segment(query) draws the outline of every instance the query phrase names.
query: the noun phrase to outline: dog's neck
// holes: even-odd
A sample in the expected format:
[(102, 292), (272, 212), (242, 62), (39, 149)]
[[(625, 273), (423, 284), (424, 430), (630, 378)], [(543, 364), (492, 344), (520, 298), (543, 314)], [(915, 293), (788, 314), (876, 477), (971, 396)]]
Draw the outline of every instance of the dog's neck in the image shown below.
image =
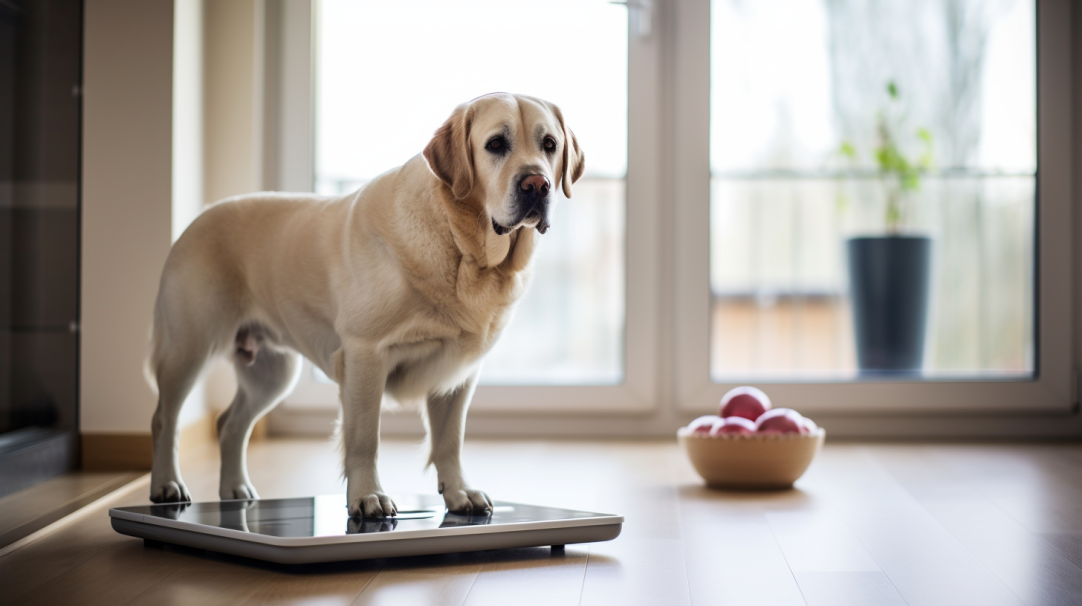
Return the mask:
[(513, 272), (521, 271), (528, 265), (533, 249), (533, 228), (522, 227), (503, 235), (496, 234), (491, 224), (491, 219), (483, 209), (483, 204), (476, 200), (469, 199), (459, 200), (454, 198), (449, 188), (444, 186), (439, 188), (439, 197), (448, 218), (448, 222), (456, 245), (464, 257), (468, 257), (474, 261), (480, 270), (497, 269)]
[(484, 252), (486, 259), (486, 267), (495, 267), (501, 264), (507, 257), (511, 249), (512, 238), (517, 235), (517, 231), (502, 235), (497, 235), (493, 229), (486, 230)]

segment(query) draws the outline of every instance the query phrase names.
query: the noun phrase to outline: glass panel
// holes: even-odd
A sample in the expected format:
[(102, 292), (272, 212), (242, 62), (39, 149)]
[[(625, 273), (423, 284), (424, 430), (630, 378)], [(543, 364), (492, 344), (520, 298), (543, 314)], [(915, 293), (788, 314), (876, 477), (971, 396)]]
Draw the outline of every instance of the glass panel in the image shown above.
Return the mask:
[(613, 517), (607, 514), (562, 509), (496, 501), (492, 511), (486, 515), (461, 515), (446, 511), (443, 499), (436, 495), (423, 495), (395, 497), (402, 507), (395, 518), (377, 519), (349, 518), (346, 495), (322, 495), (303, 498), (248, 500), (196, 503), (183, 503), (119, 508), (126, 513), (178, 521), (193, 526), (190, 530), (205, 532), (204, 527), (223, 528), (242, 532), (288, 538), (295, 538), (393, 532), (398, 535), (454, 527), (535, 524), (539, 522), (562, 522), (564, 526), (579, 526), (574, 521)]
[[(542, 3), (528, 0), (489, 0), (394, 2), (322, 0), (318, 16), (316, 190), (325, 194), (347, 193), (420, 152), (456, 105), (492, 91), (507, 91), (537, 96), (558, 104), (587, 154), (586, 174), (575, 186), (573, 201), (560, 198), (553, 209), (552, 228), (543, 238), (535, 258), (535, 280), (501, 339), (487, 357), (481, 381), (486, 384), (618, 384), (623, 377), (625, 180), (627, 165), (627, 10), (601, 1), (563, 0)], [(509, 50), (521, 35), (536, 41), (529, 58)]]
[[(0, 456), (54, 431), (73, 431), (77, 425), (79, 226), (80, 77), (82, 40), (82, 2), (70, 0), (53, 0), (45, 2), (0, 1)], [(40, 471), (27, 469), (20, 481), (34, 477)], [(13, 487), (0, 485), (0, 497)]]
[(713, 0), (711, 67), (711, 373), (714, 381), (767, 380), (839, 380), (879, 378), (1030, 378), (1034, 372), (1034, 247), (1036, 176), (1036, 92), (1035, 3), (1031, 0), (756, 0)]

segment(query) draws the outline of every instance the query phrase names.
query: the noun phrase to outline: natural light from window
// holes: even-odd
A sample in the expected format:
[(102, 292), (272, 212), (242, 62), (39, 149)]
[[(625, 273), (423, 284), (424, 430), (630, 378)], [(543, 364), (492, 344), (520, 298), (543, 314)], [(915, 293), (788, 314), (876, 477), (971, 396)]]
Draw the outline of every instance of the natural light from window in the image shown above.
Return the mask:
[(1036, 210), (1036, 29), (1034, 0), (716, 0), (712, 1), (711, 96), (711, 375), (715, 381), (780, 380), (1031, 378), (1034, 372), (1034, 225)]
[(549, 230), (535, 255), (535, 280), (510, 325), (485, 362), (481, 384), (616, 384), (624, 374), (625, 274), (625, 180), (627, 169), (627, 89), (628, 49), (626, 8), (599, 0), (559, 0), (543, 2), (519, 0), (494, 0), (385, 2), (344, 0), (322, 0), (317, 7), (316, 86), (316, 191), (327, 194), (345, 194), (419, 153), (457, 105), (492, 91), (522, 93), (546, 99), (560, 106), (586, 154), (586, 174), (575, 186), (573, 199), (558, 198)]

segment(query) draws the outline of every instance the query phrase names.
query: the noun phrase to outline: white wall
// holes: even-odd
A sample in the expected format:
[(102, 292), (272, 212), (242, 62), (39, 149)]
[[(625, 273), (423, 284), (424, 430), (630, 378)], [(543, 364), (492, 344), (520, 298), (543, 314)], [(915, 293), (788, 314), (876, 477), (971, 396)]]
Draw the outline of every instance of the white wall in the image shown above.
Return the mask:
[[(174, 0), (172, 163), (172, 241), (175, 241), (204, 207), (204, 138), (203, 83), (204, 71), (203, 0)], [(190, 394), (181, 413), (180, 426), (185, 427), (205, 417), (208, 413), (205, 392), (205, 381), (200, 380)]]
[[(83, 207), (82, 382), (81, 431), (88, 433), (148, 433), (156, 397), (144, 379), (142, 371), (160, 273), (171, 244), (206, 205), (222, 198), (262, 189), (263, 47), (264, 0), (213, 2), (202, 0), (88, 0), (86, 10)], [(183, 428), (228, 405), (236, 389), (231, 369), (225, 363), (214, 366), (188, 398), (179, 423)]]
[[(231, 196), (264, 189), (263, 180), (263, 41), (264, 0), (231, 0), (204, 3), (204, 49), (206, 60), (204, 64), (204, 200), (209, 203)], [(217, 361), (209, 370), (206, 377), (207, 407), (215, 411), (224, 409), (231, 402), (237, 388), (232, 368), (226, 361)]]
[(169, 0), (86, 0), (85, 26), (82, 199), (81, 392), (80, 429), (85, 433), (148, 433), (156, 397), (146, 384), (142, 371), (159, 276), (171, 242), (173, 51), (173, 3)]

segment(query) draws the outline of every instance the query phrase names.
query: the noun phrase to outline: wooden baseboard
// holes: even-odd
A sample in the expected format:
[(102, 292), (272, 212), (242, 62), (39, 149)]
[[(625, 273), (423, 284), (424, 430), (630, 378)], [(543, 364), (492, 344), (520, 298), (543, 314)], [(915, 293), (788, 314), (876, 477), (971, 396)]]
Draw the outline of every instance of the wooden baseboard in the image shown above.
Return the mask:
[(129, 471), (150, 470), (152, 462), (152, 439), (151, 434), (83, 433), (81, 439), (82, 469), (86, 471)]
[[(81, 436), (82, 469), (86, 471), (143, 471), (151, 469), (153, 458), (153, 441), (150, 433), (89, 433), (83, 432)], [(216, 439), (215, 414), (209, 414), (180, 431), (180, 450), (187, 450)]]

